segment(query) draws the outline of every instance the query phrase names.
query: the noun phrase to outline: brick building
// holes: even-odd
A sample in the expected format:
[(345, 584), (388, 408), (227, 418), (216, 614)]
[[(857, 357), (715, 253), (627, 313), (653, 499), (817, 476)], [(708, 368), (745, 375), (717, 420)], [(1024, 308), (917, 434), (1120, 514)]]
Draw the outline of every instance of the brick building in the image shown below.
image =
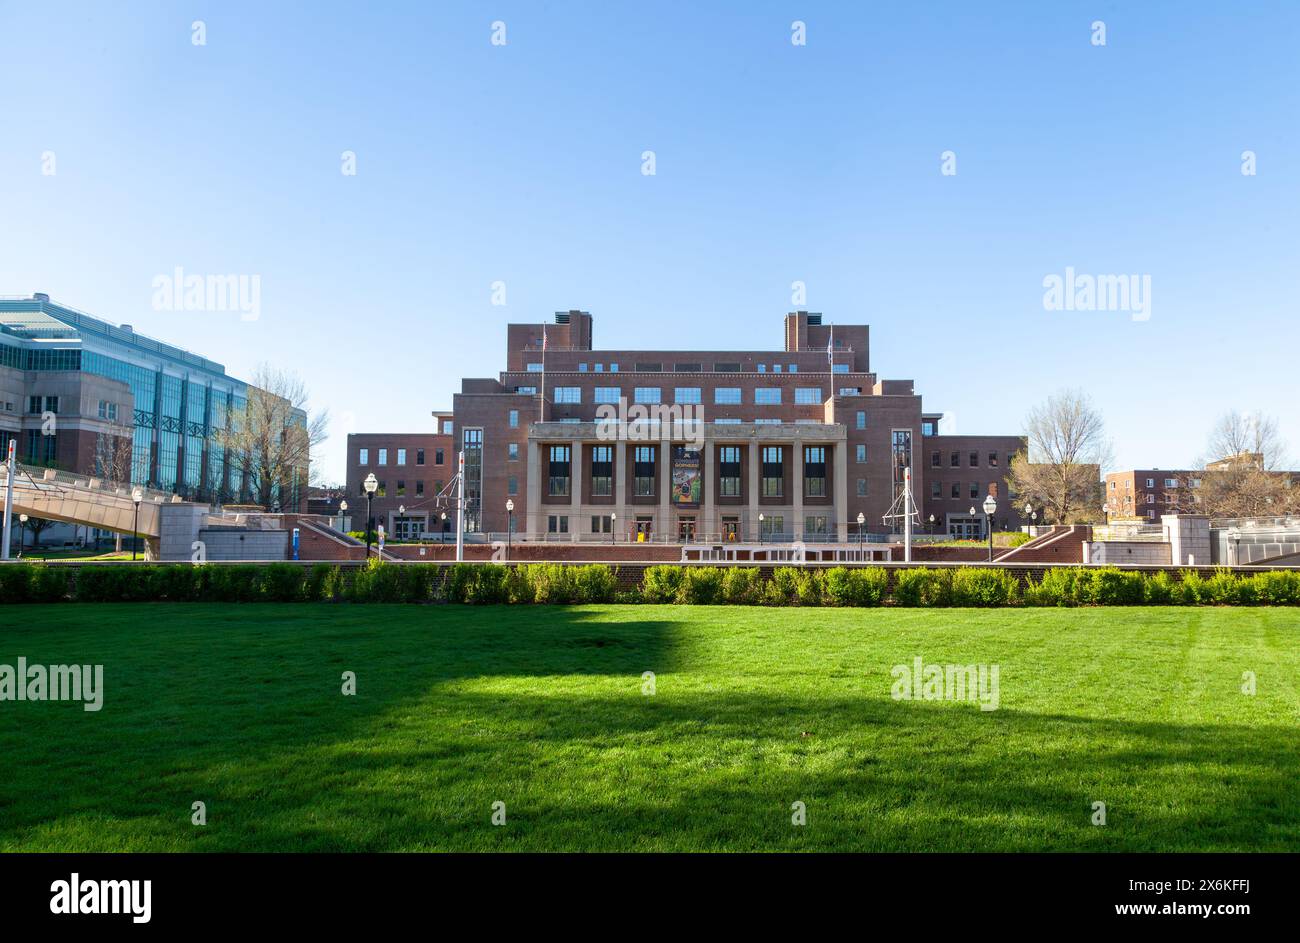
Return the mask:
[(1104, 478), (1104, 497), (1107, 520), (1140, 520), (1156, 524), (1164, 514), (1199, 514), (1200, 497), (1197, 492), (1202, 482), (1202, 472), (1186, 470), (1135, 469), (1109, 473)]
[[(820, 314), (798, 311), (784, 317), (784, 347), (775, 350), (657, 351), (594, 348), (592, 315), (577, 310), (556, 313), (554, 323), (508, 325), (505, 369), (495, 378), (465, 379), (453, 402), (454, 436), (442, 447), (465, 450), (466, 532), (504, 534), (509, 519), (515, 532), (534, 540), (631, 540), (639, 534), (685, 540), (852, 540), (859, 532), (882, 533), (896, 529), (884, 521), (910, 468), (921, 533), (929, 528), (966, 537), (985, 534), (982, 504), (989, 493), (999, 501), (994, 528), (1017, 527), (1021, 520), (1005, 479), (1011, 456), (1026, 446), (1021, 436), (948, 436), (938, 433), (941, 414), (924, 412), (911, 380), (882, 380), (870, 367), (868, 325), (825, 325)], [(348, 492), (354, 496), (364, 475), (358, 450), (388, 444), (385, 515), (393, 511), (394, 451), (401, 437), (368, 434), (349, 438)], [(449, 464), (443, 481), (450, 482), (455, 469)]]
[(394, 539), (412, 539), (424, 534), (454, 534), (455, 506), (440, 496), (456, 475), (456, 457), (453, 447), (453, 425), (451, 413), (434, 412), (434, 433), (362, 433), (348, 435), (345, 498), (348, 504), (346, 515), (352, 530), (364, 530), (366, 521), (366, 496), (364, 480), (374, 473), (377, 483), (372, 509), (376, 524), (381, 524)]

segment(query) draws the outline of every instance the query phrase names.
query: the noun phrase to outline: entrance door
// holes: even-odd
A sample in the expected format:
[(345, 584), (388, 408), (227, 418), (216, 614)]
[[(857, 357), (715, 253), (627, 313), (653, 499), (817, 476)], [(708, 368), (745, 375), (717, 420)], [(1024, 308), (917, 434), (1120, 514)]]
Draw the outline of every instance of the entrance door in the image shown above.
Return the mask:
[(649, 517), (638, 517), (635, 522), (636, 530), (636, 538), (637, 542), (647, 542), (651, 539), (653, 518)]
[(679, 542), (694, 542), (696, 529), (696, 522), (694, 517), (683, 517), (679, 519)]
[(722, 520), (722, 537), (724, 542), (736, 542), (739, 538), (739, 520), (735, 517), (724, 517)]

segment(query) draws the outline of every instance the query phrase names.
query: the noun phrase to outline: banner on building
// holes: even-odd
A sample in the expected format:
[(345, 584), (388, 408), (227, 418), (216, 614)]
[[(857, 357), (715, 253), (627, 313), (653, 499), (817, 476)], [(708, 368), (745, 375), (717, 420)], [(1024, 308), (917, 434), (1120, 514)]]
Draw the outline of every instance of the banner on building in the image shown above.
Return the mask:
[(701, 453), (697, 450), (679, 446), (673, 448), (672, 469), (672, 502), (679, 507), (696, 507), (700, 505), (702, 488), (701, 465)]

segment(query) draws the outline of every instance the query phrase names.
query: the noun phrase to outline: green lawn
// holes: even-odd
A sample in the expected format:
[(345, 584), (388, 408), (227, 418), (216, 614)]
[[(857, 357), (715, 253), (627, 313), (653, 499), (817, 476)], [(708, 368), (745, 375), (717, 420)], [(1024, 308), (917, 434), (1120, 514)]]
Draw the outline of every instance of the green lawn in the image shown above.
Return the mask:
[[(1300, 849), (1300, 613), (1285, 609), (857, 610), (625, 606), (484, 608), (363, 605), (97, 605), (0, 606), (0, 663), (103, 663), (106, 704), (97, 714), (70, 703), (0, 702), (0, 850), (1203, 850)], [(1001, 707), (987, 712), (970, 703), (891, 699), (891, 668), (921, 655), (927, 663), (997, 664)], [(357, 696), (341, 696), (341, 672), (356, 671)], [(189, 823), (194, 800), (207, 802), (208, 825)], [(1106, 826), (1089, 823), (1094, 801), (1108, 805)], [(1240, 693), (1243, 671), (1257, 675), (1258, 694)], [(506, 825), (490, 824), (493, 802), (506, 802)], [(790, 824), (795, 801), (807, 805), (807, 825)], [(656, 694), (642, 694), (644, 671), (656, 672)]]

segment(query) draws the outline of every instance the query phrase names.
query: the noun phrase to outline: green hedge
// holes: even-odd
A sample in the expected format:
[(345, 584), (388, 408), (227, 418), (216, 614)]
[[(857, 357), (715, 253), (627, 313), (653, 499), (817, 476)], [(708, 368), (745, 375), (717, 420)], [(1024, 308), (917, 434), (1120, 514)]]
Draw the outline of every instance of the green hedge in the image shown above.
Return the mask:
[(22, 603), (63, 601), (350, 602), (501, 604), (647, 603), (733, 605), (863, 607), (889, 604), (905, 607), (1104, 606), (1125, 605), (1300, 605), (1300, 571), (1273, 571), (1241, 576), (1227, 570), (1142, 573), (1113, 567), (1048, 569), (1040, 579), (1021, 582), (1013, 572), (998, 568), (777, 567), (766, 580), (757, 567), (655, 565), (645, 569), (640, 586), (620, 593), (616, 569), (603, 565), (528, 564), (511, 567), (492, 564), (393, 564), (374, 559), (352, 570), (323, 562), (308, 567), (287, 563), (232, 565), (97, 565), (62, 567), (33, 563), (0, 564), (0, 602)]

